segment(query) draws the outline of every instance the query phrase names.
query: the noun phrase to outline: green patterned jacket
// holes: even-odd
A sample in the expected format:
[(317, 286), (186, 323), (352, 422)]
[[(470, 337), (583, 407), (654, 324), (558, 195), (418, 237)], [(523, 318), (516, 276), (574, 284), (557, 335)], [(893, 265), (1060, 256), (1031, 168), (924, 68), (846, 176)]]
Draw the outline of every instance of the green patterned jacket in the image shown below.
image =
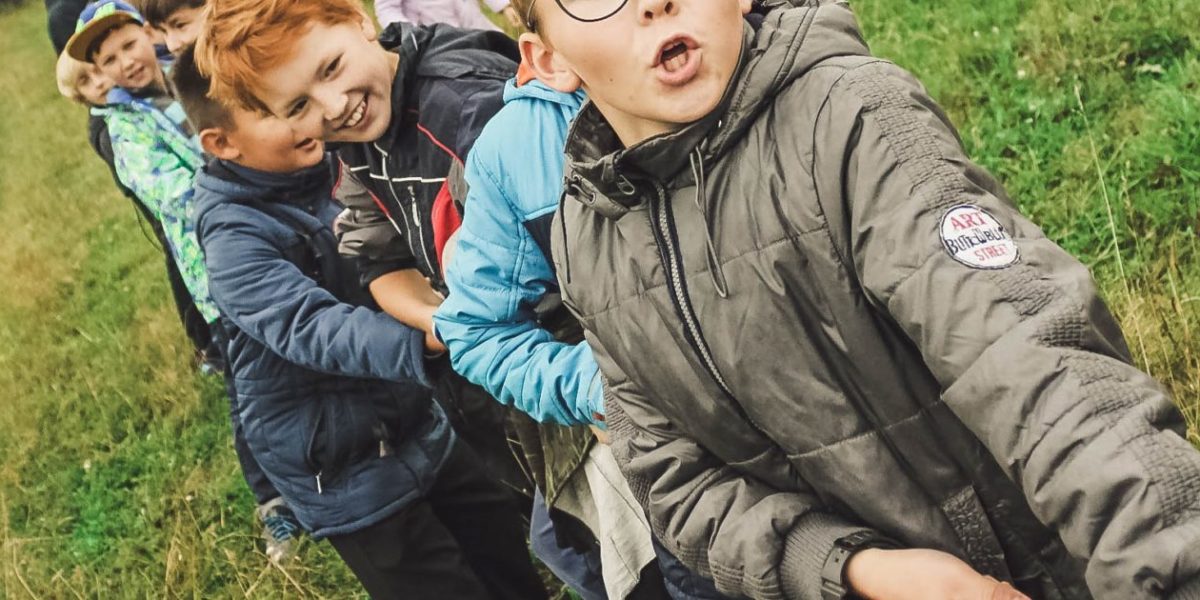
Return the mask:
[(108, 98), (108, 106), (93, 110), (104, 117), (111, 137), (117, 175), (158, 218), (182, 277), (201, 315), (210, 323), (217, 320), (219, 313), (209, 294), (207, 273), (202, 252), (192, 223), (194, 178), (204, 163), (198, 140), (192, 135), (181, 106), (168, 96), (138, 97), (121, 88), (114, 88)]

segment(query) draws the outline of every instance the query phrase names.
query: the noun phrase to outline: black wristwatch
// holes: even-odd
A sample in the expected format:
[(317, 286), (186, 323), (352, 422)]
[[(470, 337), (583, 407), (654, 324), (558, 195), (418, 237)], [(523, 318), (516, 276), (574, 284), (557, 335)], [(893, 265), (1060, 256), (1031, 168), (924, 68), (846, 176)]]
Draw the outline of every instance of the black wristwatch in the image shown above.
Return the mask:
[(900, 546), (896, 542), (877, 532), (863, 530), (836, 540), (822, 568), (822, 583), (821, 588), (822, 600), (848, 600), (858, 597), (851, 592), (845, 578), (846, 567), (850, 558), (858, 551), (870, 548), (884, 548), (893, 549)]

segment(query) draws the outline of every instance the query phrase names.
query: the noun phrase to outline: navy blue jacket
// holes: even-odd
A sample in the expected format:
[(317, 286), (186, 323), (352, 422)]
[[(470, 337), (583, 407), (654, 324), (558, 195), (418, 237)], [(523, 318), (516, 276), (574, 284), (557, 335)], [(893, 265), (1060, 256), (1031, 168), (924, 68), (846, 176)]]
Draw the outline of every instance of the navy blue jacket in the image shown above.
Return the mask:
[(429, 491), (453, 443), (453, 432), (425, 383), (423, 335), (374, 308), (360, 286), (353, 266), (339, 258), (331, 225), (339, 210), (331, 198), (332, 179), (328, 162), (291, 175), (265, 173), (216, 160), (197, 175), (195, 225), (206, 255), (211, 291), (230, 341), (228, 348), (246, 439), (257, 461), (306, 529), (316, 537), (349, 533), (381, 521)]

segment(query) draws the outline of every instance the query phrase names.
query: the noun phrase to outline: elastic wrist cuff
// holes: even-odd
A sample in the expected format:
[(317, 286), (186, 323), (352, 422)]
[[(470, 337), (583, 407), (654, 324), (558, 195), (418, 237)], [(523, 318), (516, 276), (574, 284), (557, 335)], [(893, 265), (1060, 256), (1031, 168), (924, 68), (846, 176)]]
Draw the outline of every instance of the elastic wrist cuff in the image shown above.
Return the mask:
[(842, 519), (826, 513), (811, 513), (802, 517), (786, 538), (780, 572), (781, 586), (787, 598), (822, 598), (822, 571), (836, 541), (855, 533), (870, 530), (862, 527), (849, 525)]

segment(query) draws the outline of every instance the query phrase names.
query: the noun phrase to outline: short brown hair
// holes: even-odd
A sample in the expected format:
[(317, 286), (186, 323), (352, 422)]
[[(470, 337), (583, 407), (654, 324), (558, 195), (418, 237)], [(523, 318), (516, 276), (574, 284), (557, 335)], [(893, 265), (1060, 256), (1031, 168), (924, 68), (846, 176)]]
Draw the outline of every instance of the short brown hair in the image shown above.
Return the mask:
[(261, 100), (258, 74), (279, 64), (291, 53), (295, 40), (314, 24), (332, 26), (350, 22), (357, 23), (366, 17), (358, 0), (209, 0), (206, 24), (196, 44), (196, 62), (200, 72), (212, 79), (211, 97), (256, 110), (266, 110)]
[(171, 76), (176, 95), (194, 129), (198, 133), (204, 129), (217, 128), (232, 130), (234, 126), (232, 116), (227, 106), (209, 95), (211, 83), (197, 68), (193, 47), (188, 47), (181, 54), (174, 64)]
[(157, 27), (163, 24), (171, 18), (174, 13), (182, 9), (204, 8), (205, 0), (135, 0), (134, 5), (139, 11), (150, 26)]

